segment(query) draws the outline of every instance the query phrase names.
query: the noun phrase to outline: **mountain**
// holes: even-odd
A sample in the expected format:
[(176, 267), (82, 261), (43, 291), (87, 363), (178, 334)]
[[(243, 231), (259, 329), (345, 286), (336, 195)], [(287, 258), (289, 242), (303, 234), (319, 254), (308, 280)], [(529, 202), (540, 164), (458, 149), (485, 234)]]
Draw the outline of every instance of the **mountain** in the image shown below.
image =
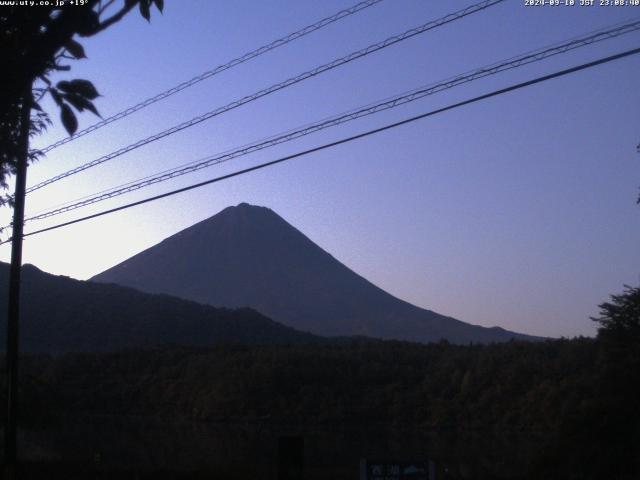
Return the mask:
[(205, 304), (230, 307), (250, 307), (290, 327), (324, 336), (340, 336), (361, 335), (380, 338), (428, 342), (444, 339), (457, 343), (505, 341), (511, 339), (532, 339), (536, 338), (507, 331), (499, 327), (487, 328), (466, 323), (413, 305), (392, 296), (349, 269), (270, 209), (243, 203), (234, 207), (229, 207), (212, 217), (188, 228), (94, 277), (95, 282), (119, 284), (147, 292), (168, 294)]
[[(248, 308), (233, 310), (216, 308), (169, 296), (144, 293), (126, 287), (79, 281), (62, 276), (56, 276), (43, 272), (31, 265), (24, 265), (22, 277), (20, 338), (22, 351), (51, 353), (112, 351), (124, 348), (170, 344), (176, 345), (207, 346), (223, 343), (266, 344), (305, 343), (319, 341), (318, 337), (283, 326)], [(0, 261), (0, 305), (5, 306), (7, 299), (9, 266)], [(6, 311), (4, 307), (0, 313), (0, 349), (4, 349), (6, 342)]]

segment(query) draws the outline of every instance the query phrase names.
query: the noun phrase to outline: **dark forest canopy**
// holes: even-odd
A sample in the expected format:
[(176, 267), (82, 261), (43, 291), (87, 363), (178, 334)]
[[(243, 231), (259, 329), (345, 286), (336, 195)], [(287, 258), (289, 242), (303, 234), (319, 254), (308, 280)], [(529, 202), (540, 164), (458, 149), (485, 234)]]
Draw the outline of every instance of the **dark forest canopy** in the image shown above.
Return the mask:
[(638, 471), (640, 422), (635, 411), (640, 372), (618, 364), (618, 376), (612, 377), (608, 369), (608, 347), (598, 340), (584, 338), (531, 343), (514, 341), (501, 344), (457, 346), (443, 342), (427, 345), (393, 341), (356, 340), (340, 344), (275, 346), (229, 345), (203, 349), (173, 347), (123, 351), (109, 354), (66, 354), (58, 357), (30, 356), (24, 359), (23, 399), (25, 428), (44, 428), (62, 415), (90, 415), (143, 416), (169, 420), (186, 419), (230, 424), (243, 423), (295, 424), (305, 431), (318, 427), (372, 425), (384, 427), (456, 432), (490, 432), (494, 435), (518, 433), (523, 439), (522, 448), (528, 449), (525, 438), (536, 438), (537, 447), (527, 453), (532, 471), (549, 474), (541, 478), (633, 478)]
[(56, 356), (31, 354), (23, 359), (22, 383), (23, 427), (41, 429), (77, 415), (163, 419), (167, 421), (188, 420), (218, 424), (289, 424), (304, 432), (319, 428), (371, 426), (385, 428), (456, 433), (472, 432), (492, 438), (508, 435), (527, 459), (520, 478), (636, 478), (640, 470), (640, 418), (637, 414), (637, 399), (640, 392), (640, 343), (636, 332), (640, 321), (639, 288), (629, 288), (602, 304), (598, 337), (525, 342), (517, 341), (495, 344), (453, 345), (445, 341), (429, 344), (363, 339), (341, 339), (334, 341), (272, 345), (225, 344), (207, 348), (179, 347), (134, 348), (112, 353), (72, 353)]
[[(423, 431), (518, 433), (543, 443), (544, 449), (532, 448), (527, 454), (532, 468), (544, 478), (635, 478), (640, 469), (640, 419), (637, 414), (637, 399), (640, 392), (639, 289), (630, 287), (601, 305), (599, 337), (528, 342), (513, 341), (499, 344), (453, 345), (445, 341), (429, 344), (361, 339), (309, 340), (293, 335), (275, 345), (265, 345), (264, 331), (252, 339), (252, 322), (243, 323), (241, 316), (224, 318), (224, 324), (247, 332), (245, 342), (200, 348), (189, 346), (133, 348), (111, 353), (71, 353), (59, 355), (26, 355), (22, 361), (21, 398), (24, 428), (45, 429), (65, 418), (76, 415), (130, 417), (222, 423), (288, 423), (302, 428), (371, 425), (393, 428), (417, 428)], [(55, 284), (82, 283), (87, 290), (104, 292), (96, 308), (109, 319), (109, 299), (125, 290), (130, 297), (124, 304), (145, 308), (141, 301), (158, 302), (163, 313), (178, 319), (174, 306), (222, 315), (214, 309), (162, 296), (156, 297), (113, 285), (101, 285), (67, 279), (50, 284), (44, 291), (59, 296)], [(67, 328), (65, 335), (72, 339), (76, 330)], [(45, 276), (35, 275), (34, 279), (52, 280)], [(61, 311), (53, 322), (59, 324)], [(39, 314), (46, 322), (47, 312)]]
[(633, 287), (626, 285), (623, 294), (611, 295), (610, 302), (605, 302), (600, 305), (600, 316), (592, 319), (599, 323), (599, 327), (598, 334), (601, 339), (616, 343), (627, 343), (636, 344), (640, 343), (640, 287)]

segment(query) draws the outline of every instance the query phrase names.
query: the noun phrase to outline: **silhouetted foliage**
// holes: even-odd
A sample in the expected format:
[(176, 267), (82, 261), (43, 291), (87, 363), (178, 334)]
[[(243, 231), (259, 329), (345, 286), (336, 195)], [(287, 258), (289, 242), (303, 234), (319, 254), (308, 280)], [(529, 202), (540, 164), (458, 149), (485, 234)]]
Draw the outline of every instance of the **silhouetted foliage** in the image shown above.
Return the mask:
[(640, 475), (640, 418), (637, 412), (637, 401), (640, 396), (640, 288), (625, 286), (624, 293), (611, 296), (611, 300), (600, 305), (600, 317), (593, 319), (600, 324), (598, 335), (599, 352), (597, 385), (599, 393), (599, 402), (595, 405), (588, 424), (590, 435), (609, 439), (600, 449), (590, 449), (593, 455), (610, 465), (610, 475), (614, 478), (621, 475), (632, 464), (634, 474)]
[[(292, 424), (308, 430), (336, 426), (364, 426), (446, 432), (474, 432), (489, 436), (509, 435), (522, 443), (528, 462), (522, 473), (539, 473), (542, 478), (634, 478), (638, 429), (636, 421), (617, 413), (635, 411), (636, 398), (603, 393), (603, 368), (600, 341), (582, 338), (531, 343), (514, 341), (500, 344), (459, 346), (443, 343), (425, 345), (393, 341), (359, 340), (307, 345), (273, 346), (223, 345), (211, 348), (161, 348), (128, 350), (109, 354), (67, 354), (57, 357), (31, 356), (23, 361), (25, 409), (35, 416), (24, 419), (32, 426), (66, 415), (107, 415), (192, 420), (232, 424)], [(537, 447), (528, 447), (527, 440), (533, 438)]]
[[(125, 0), (117, 1), (87, 0), (81, 5), (51, 2), (49, 6), (16, 4), (0, 6), (0, 70), (3, 74), (0, 95), (0, 186), (6, 188), (7, 177), (15, 171), (16, 161), (24, 141), (21, 137), (20, 118), (24, 108), (33, 109), (29, 131), (31, 135), (41, 133), (50, 123), (49, 116), (38, 103), (49, 93), (60, 109), (61, 121), (70, 136), (76, 131), (78, 124), (74, 110), (81, 112), (87, 109), (97, 115), (97, 110), (93, 102), (99, 95), (97, 90), (89, 80), (79, 79), (58, 82), (54, 85), (50, 77), (53, 73), (68, 71), (72, 68), (67, 61), (86, 58), (84, 48), (74, 37), (86, 38), (94, 36), (115, 24), (137, 6), (145, 19), (150, 20), (150, 9), (153, 4), (162, 12), (164, 0)], [(38, 151), (29, 154), (29, 162), (38, 158)]]
[[(77, 415), (197, 421), (228, 425), (296, 425), (298, 429), (374, 426), (383, 429), (410, 429), (457, 436), (471, 433), (489, 438), (509, 436), (523, 456), (522, 478), (638, 478), (640, 451), (640, 423), (637, 413), (640, 360), (637, 332), (638, 289), (630, 287), (601, 306), (600, 331), (597, 339), (550, 340), (541, 342), (455, 345), (445, 341), (429, 344), (361, 339), (318, 339), (275, 324), (254, 312), (220, 310), (164, 296), (144, 294), (127, 288), (56, 278), (27, 267), (25, 288), (38, 288), (41, 296), (68, 299), (71, 291), (90, 314), (82, 318), (79, 306), (59, 310), (49, 309), (50, 335), (58, 329), (69, 342), (94, 348), (101, 342), (113, 349), (113, 330), (129, 338), (128, 346), (170, 342), (191, 346), (133, 348), (110, 353), (69, 353), (56, 356), (34, 355), (24, 357), (21, 371), (23, 425), (37, 430)], [(487, 455), (483, 453), (444, 452), (444, 456)], [(127, 305), (128, 315), (119, 312), (120, 305)], [(37, 316), (47, 318), (46, 306)]]
[(604, 341), (634, 345), (640, 344), (640, 288), (625, 285), (625, 290), (623, 294), (615, 295), (611, 295), (611, 301), (599, 305), (600, 311), (600, 317), (592, 319), (600, 324), (598, 332), (599, 338)]

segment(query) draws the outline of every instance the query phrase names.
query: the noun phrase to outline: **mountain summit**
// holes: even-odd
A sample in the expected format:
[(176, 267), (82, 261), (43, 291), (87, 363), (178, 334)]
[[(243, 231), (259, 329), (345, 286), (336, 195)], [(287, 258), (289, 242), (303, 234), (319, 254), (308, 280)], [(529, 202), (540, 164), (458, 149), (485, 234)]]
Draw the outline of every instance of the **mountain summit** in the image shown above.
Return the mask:
[(92, 281), (119, 284), (151, 293), (163, 293), (214, 306), (235, 307), (251, 307), (283, 324), (319, 335), (332, 336), (362, 335), (381, 338), (427, 342), (445, 339), (455, 343), (504, 341), (513, 338), (532, 338), (496, 327), (488, 328), (468, 324), (410, 304), (392, 296), (349, 269), (270, 209), (241, 203), (184, 230), (94, 277)]

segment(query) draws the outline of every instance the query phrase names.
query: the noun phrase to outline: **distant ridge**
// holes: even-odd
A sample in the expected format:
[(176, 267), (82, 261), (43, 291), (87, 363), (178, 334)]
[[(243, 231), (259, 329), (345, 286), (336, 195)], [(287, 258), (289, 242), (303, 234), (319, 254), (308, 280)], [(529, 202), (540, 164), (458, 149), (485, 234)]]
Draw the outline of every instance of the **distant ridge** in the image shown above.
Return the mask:
[(268, 208), (242, 203), (234, 207), (228, 207), (217, 214), (182, 231), (94, 277), (92, 281), (119, 284), (152, 293), (164, 293), (206, 304), (229, 307), (250, 307), (292, 328), (325, 336), (342, 336), (361, 335), (378, 338), (428, 342), (444, 339), (457, 343), (506, 341), (510, 339), (534, 340), (539, 338), (508, 331), (498, 327), (488, 328), (469, 324), (410, 304), (392, 296), (349, 269)]
[[(220, 309), (165, 295), (154, 295), (119, 286), (80, 281), (43, 272), (31, 265), (25, 265), (23, 269), (20, 335), (21, 351), (44, 353), (83, 352), (104, 352), (128, 348), (167, 345), (194, 346), (211, 346), (224, 343), (261, 344), (287, 344), (317, 342), (319, 338), (309, 334), (296, 331), (272, 321), (256, 311), (245, 308), (237, 310)], [(6, 305), (9, 267), (6, 263), (0, 262), (0, 305)], [(6, 343), (6, 308), (0, 311), (0, 349), (4, 350)]]

